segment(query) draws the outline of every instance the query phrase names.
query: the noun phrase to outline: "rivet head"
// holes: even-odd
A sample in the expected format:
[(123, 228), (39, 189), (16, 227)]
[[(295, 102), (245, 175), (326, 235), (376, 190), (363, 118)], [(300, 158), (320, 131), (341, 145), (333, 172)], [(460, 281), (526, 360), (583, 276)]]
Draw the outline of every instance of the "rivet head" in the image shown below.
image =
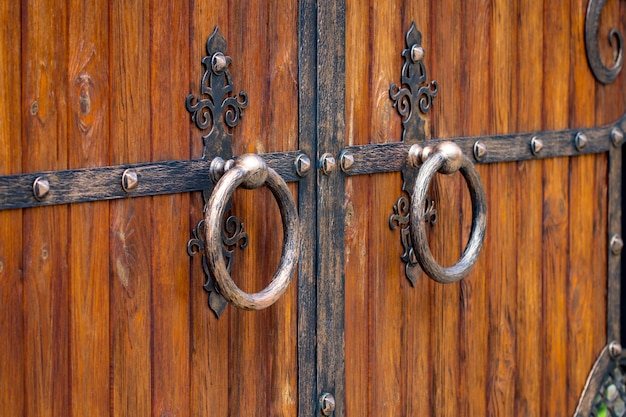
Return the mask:
[(481, 161), (485, 156), (487, 152), (487, 147), (482, 142), (478, 141), (477, 140), (474, 144), (473, 151), (474, 157), (477, 161)]
[(303, 154), (299, 154), (296, 158), (295, 162), (294, 163), (295, 169), (298, 176), (303, 177), (308, 174), (309, 171), (310, 173), (311, 165), (311, 161), (309, 157), (307, 155)]
[(622, 130), (618, 127), (614, 127), (611, 131), (610, 135), (611, 137), (612, 144), (616, 147), (618, 147), (622, 146), (624, 139), (624, 134)]
[(320, 396), (320, 410), (323, 416), (330, 416), (334, 412), (336, 407), (335, 400), (333, 395), (329, 393), (325, 393)]
[(320, 161), (320, 168), (321, 170), (324, 175), (330, 175), (336, 168), (336, 161), (334, 157), (329, 153), (325, 153), (321, 156)]
[(123, 173), (121, 182), (123, 190), (127, 193), (131, 192), (133, 190), (137, 187), (138, 183), (138, 177), (137, 172), (133, 169), (126, 169)]
[(610, 343), (608, 348), (610, 356), (614, 359), (622, 355), (622, 346), (618, 342), (614, 341)]
[(622, 239), (618, 234), (614, 234), (611, 238), (610, 243), (610, 248), (611, 252), (615, 255), (617, 255), (621, 254), (622, 248), (623, 250), (624, 243)]
[(582, 151), (587, 145), (589, 141), (587, 136), (584, 133), (578, 132), (575, 138), (575, 146), (578, 151)]
[(35, 198), (39, 201), (43, 200), (48, 194), (50, 190), (50, 186), (49, 182), (46, 178), (42, 177), (37, 177), (33, 183), (33, 193)]
[(540, 153), (543, 148), (543, 143), (540, 139), (535, 136), (531, 139), (530, 146), (532, 154), (536, 156)]
[(355, 160), (353, 155), (346, 151), (345, 151), (341, 153), (340, 158), (340, 167), (343, 172), (346, 172), (350, 170), (354, 164)]
[(228, 64), (228, 58), (224, 56), (224, 54), (220, 52), (216, 52), (212, 57), (211, 59), (211, 63), (212, 69), (214, 73), (218, 74), (222, 72), (227, 68)]
[(425, 54), (425, 53), (424, 49), (416, 44), (414, 44), (411, 48), (411, 59), (413, 63), (415, 63), (423, 59)]

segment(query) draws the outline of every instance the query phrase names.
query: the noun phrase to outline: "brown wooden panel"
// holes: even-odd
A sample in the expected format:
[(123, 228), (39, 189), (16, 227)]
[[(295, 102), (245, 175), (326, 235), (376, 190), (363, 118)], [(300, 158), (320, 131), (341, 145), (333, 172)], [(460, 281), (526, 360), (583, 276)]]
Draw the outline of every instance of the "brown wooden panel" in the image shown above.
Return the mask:
[[(22, 253), (22, 210), (0, 211), (0, 301), (3, 316), (0, 320), (0, 338), (3, 342), (3, 347), (0, 351), (0, 384), (3, 388), (0, 397), (0, 410), (8, 410), (17, 415), (23, 415), (25, 407), (24, 376), (25, 367), (24, 356), (24, 335)], [(0, 44), (4, 45), (0, 52), (0, 66), (4, 69), (0, 73), (0, 175), (16, 173), (21, 171), (22, 158), (21, 143), (21, 108), (19, 99), (21, 92), (20, 52), (21, 40), (21, 17), (19, 4), (15, 2), (5, 2), (0, 7)]]
[[(567, 354), (566, 295), (567, 255), (569, 246), (568, 221), (568, 206), (569, 202), (568, 183), (569, 160), (564, 158), (546, 160), (544, 169), (543, 238), (544, 242), (543, 263), (543, 320), (544, 342), (542, 389), (542, 412), (551, 415), (565, 415), (566, 403), (566, 374)], [(569, 46), (570, 20), (570, 3), (552, 3), (544, 2), (544, 86), (549, 87), (544, 89), (543, 104), (543, 129), (559, 129), (568, 125), (568, 107), (565, 99), (569, 92), (569, 73), (570, 55)]]
[[(70, 302), (71, 332), (70, 341), (72, 414), (79, 415), (105, 416), (109, 415), (109, 289), (109, 202), (70, 206), (70, 244), (68, 254), (70, 289)], [(102, 0), (86, 7), (79, 1), (70, 1), (67, 6), (69, 11), (68, 56), (68, 114), (70, 119), (68, 134), (69, 167), (106, 166), (109, 162), (109, 76), (108, 72), (109, 52), (109, 28), (108, 3)]]
[[(516, 187), (517, 199), (517, 246), (517, 285), (515, 335), (515, 359), (516, 363), (515, 386), (515, 406), (514, 415), (541, 415), (541, 398), (542, 352), (542, 273), (543, 227), (542, 204), (543, 195), (542, 180), (544, 163), (540, 161), (518, 162)], [(543, 78), (543, 4), (530, 0), (519, 2), (519, 27), (525, 28), (518, 33), (518, 101), (517, 132), (541, 131)]]
[[(68, 261), (69, 207), (23, 210), (23, 262), (24, 294), (29, 294), (24, 299), (24, 342), (26, 415), (70, 415), (70, 326)], [(67, 74), (68, 12), (65, 4), (52, 1), (33, 1), (22, 4), (22, 27), (30, 30), (23, 30), (22, 48), (22, 149), (28, 149), (28, 155), (23, 155), (22, 168), (24, 172), (43, 170), (63, 169), (68, 167), (68, 79)]]
[[(151, 344), (151, 255), (152, 249), (151, 228), (151, 197), (110, 203), (109, 258), (110, 278), (111, 415), (149, 415), (151, 410), (151, 357), (149, 353)], [(115, 1), (110, 4), (110, 60), (109, 64), (111, 97), (110, 110), (111, 136), (110, 163), (116, 164), (151, 161), (150, 113), (146, 103), (150, 102), (150, 33), (149, 7), (141, 2), (132, 3), (121, 1)]]
[[(486, 306), (489, 300), (488, 287), (489, 280), (479, 271), (483, 271), (488, 267), (489, 258), (484, 255), (490, 251), (490, 240), (485, 245), (474, 271), (466, 278), (461, 281), (459, 302), (460, 306), (459, 337), (459, 415), (468, 416), (487, 415), (487, 397), (485, 393), (487, 388), (488, 354), (488, 329), (485, 325), (488, 321)], [(491, 2), (483, 0), (463, 2), (461, 59), (462, 69), (461, 134), (489, 134), (491, 112), (489, 96), (489, 77), (485, 71), (490, 64)], [(462, 242), (466, 242), (469, 237), (471, 222), (471, 201), (463, 183), (462, 226)], [(488, 167), (478, 167), (486, 191), (490, 188)]]
[[(189, 262), (185, 249), (188, 238), (187, 231), (196, 225), (189, 225), (189, 194), (170, 195), (152, 199), (152, 232), (151, 241), (155, 243), (151, 249), (152, 311), (152, 415), (189, 415), (190, 353), (190, 306)], [(150, 109), (152, 149), (152, 160), (188, 159), (190, 155), (188, 114), (183, 105), (189, 86), (185, 76), (189, 73), (189, 2), (174, 3), (154, 1), (150, 5), (151, 26), (150, 39)]]

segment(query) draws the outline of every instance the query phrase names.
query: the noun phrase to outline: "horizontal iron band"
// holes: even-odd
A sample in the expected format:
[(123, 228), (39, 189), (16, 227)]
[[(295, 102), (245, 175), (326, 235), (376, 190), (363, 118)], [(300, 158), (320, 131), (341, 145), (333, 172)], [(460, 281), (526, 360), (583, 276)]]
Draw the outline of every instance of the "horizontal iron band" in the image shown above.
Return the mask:
[[(76, 169), (0, 176), (0, 210), (117, 199), (133, 197), (182, 193), (209, 189), (213, 187), (209, 174), (211, 159), (196, 159)], [(477, 163), (494, 163), (571, 156), (607, 152), (614, 146), (611, 139), (611, 131), (617, 127), (623, 132), (626, 128), (626, 113), (615, 123), (600, 127), (519, 134), (454, 138), (445, 140), (455, 142), (469, 158)], [(346, 147), (342, 153), (350, 153), (354, 159), (354, 165), (343, 174), (350, 176), (401, 171), (405, 167), (410, 144), (402, 142), (380, 144), (372, 144)], [(261, 154), (268, 166), (275, 170), (286, 182), (300, 181), (293, 164), (300, 151)], [(47, 178), (51, 189), (44, 199), (38, 201), (33, 194), (33, 183), (37, 177)], [(133, 169), (137, 173), (138, 181), (137, 187), (128, 193), (122, 188), (122, 175), (126, 169)], [(485, 155), (477, 162), (474, 157), (474, 144), (478, 141), (487, 147)], [(588, 140), (586, 146), (579, 151), (575, 144), (575, 138), (578, 133), (584, 133)], [(534, 136), (542, 141), (543, 147), (536, 155), (532, 153), (530, 142)], [(427, 140), (428, 145), (435, 145), (442, 140)]]
[[(66, 170), (0, 176), (0, 210), (117, 199), (133, 197), (181, 193), (204, 190), (213, 187), (209, 174), (211, 159), (197, 159), (184, 161), (168, 161)], [(295, 181), (299, 179), (294, 169), (293, 162), (298, 154), (297, 150), (292, 152), (262, 154), (268, 166), (272, 168), (287, 181)], [(38, 176), (47, 179), (50, 185), (50, 192), (40, 201), (35, 198), (33, 192), (33, 183)], [(137, 174), (138, 180), (137, 187), (128, 193), (122, 188), (122, 175), (126, 169), (133, 169)]]
[[(599, 127), (505, 135), (484, 136), (429, 140), (418, 144), (434, 146), (442, 141), (450, 141), (456, 143), (470, 160), (480, 164), (529, 160), (582, 155), (607, 152), (614, 146), (611, 137), (611, 131), (617, 126), (623, 133), (626, 129), (626, 113), (619, 120), (609, 125)], [(412, 144), (401, 142), (348, 146), (341, 152), (351, 154), (354, 159), (353, 166), (344, 173), (350, 176), (401, 171), (405, 166), (409, 149)], [(478, 161), (474, 156), (474, 146), (476, 142), (482, 143), (486, 149), (485, 155)], [(575, 138), (579, 133), (583, 133), (588, 139), (586, 146), (580, 150), (576, 149)], [(542, 142), (543, 148), (535, 156), (531, 149), (531, 140), (536, 137)]]

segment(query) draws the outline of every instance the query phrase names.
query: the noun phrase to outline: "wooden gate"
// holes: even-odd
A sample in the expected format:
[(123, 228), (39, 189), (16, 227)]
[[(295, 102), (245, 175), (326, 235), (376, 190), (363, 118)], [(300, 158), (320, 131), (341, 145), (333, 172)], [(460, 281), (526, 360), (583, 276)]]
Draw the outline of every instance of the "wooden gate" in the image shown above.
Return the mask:
[[(606, 345), (620, 342), (621, 146), (626, 125), (626, 85), (621, 70), (622, 38), (610, 29), (624, 30), (626, 5), (619, 1), (452, 0), (148, 1), (74, 1), (26, 0), (0, 4), (0, 341), (0, 410), (10, 416), (268, 416), (573, 415), (593, 366)], [(203, 209), (225, 168), (217, 162), (248, 153), (259, 154), (286, 182), (297, 205), (300, 225), (298, 268), (284, 294), (270, 307), (249, 313), (224, 303), (224, 287), (206, 272), (213, 267), (205, 238)], [(281, 266), (282, 245), (288, 234), (274, 195), (263, 187), (236, 191), (223, 233), (235, 283), (249, 294), (263, 289)], [(487, 233), (470, 274), (458, 281), (442, 285), (421, 271), (414, 230), (423, 226), (435, 260), (447, 267), (457, 262), (473, 232), (477, 207), (461, 173), (433, 176), (427, 221), (411, 221), (415, 177), (430, 159), (416, 149), (446, 139), (457, 145), (484, 184)], [(608, 67), (617, 62), (613, 80), (595, 76), (588, 61)], [(422, 71), (415, 85), (407, 84), (405, 66)], [(202, 90), (211, 79), (233, 91)], [(621, 357), (613, 344), (612, 359)]]

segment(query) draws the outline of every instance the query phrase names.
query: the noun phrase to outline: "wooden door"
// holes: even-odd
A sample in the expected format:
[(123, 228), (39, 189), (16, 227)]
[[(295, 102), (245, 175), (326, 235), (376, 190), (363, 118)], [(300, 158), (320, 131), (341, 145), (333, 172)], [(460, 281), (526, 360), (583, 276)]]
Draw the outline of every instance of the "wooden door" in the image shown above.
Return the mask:
[[(503, 415), (573, 415), (594, 362), (608, 342), (619, 341), (619, 253), (611, 237), (621, 235), (620, 199), (621, 147), (611, 132), (625, 130), (626, 93), (623, 73), (612, 82), (598, 82), (589, 66), (585, 40), (588, 0), (557, 2), (527, 0), (409, 1), (310, 0), (268, 1), (73, 1), (27, 0), (0, 4), (0, 310), (0, 387), (0, 408), (9, 416), (101, 416), (313, 416), (324, 415), (319, 399), (325, 392), (334, 396), (334, 416)], [(253, 312), (209, 306), (202, 256), (189, 257), (189, 247), (213, 187), (208, 170), (215, 157), (258, 153), (283, 176), (297, 202), (302, 231), (298, 271), (287, 291), (269, 308)], [(399, 197), (410, 197), (412, 184), (402, 187), (409, 145), (426, 140), (452, 139), (476, 166), (487, 195), (487, 232), (483, 248), (470, 274), (459, 282), (441, 285), (422, 273), (414, 282), (407, 279), (400, 228), (389, 228)], [(247, 236), (234, 251), (232, 278), (246, 292), (264, 289), (280, 262), (283, 223), (272, 193), (262, 188), (235, 191), (231, 213), (238, 217)], [(207, 147), (185, 104), (188, 96), (199, 100), (209, 37), (217, 26), (226, 41), (234, 95), (245, 90), (243, 116), (222, 132), (232, 149)], [(459, 258), (471, 233), (472, 205), (465, 181), (459, 174), (436, 176), (429, 194), (435, 203), (437, 222), (427, 228), (434, 259), (449, 266)], [(410, 115), (424, 120), (423, 137), (403, 138), (403, 116), (390, 96), (391, 84), (401, 86), (406, 34), (413, 22), (420, 32), (428, 83), (437, 81), (432, 105)], [(625, 2), (610, 0), (600, 5), (600, 56), (608, 67), (621, 48), (605, 41), (611, 27), (624, 30)], [(130, 168), (141, 170), (138, 192), (122, 191), (118, 176), (110, 193), (98, 178)], [(154, 165), (185, 183), (172, 186), (165, 175), (145, 190), (140, 188)], [(37, 176), (49, 179), (50, 194), (34, 198), (32, 184)], [(294, 164), (296, 155), (308, 155), (312, 168), (299, 175)], [(473, 152), (476, 140), (489, 144), (483, 158)], [(580, 131), (589, 137), (587, 148), (573, 146)], [(544, 141), (543, 152), (530, 147), (532, 136)], [(100, 190), (82, 198), (92, 185)]]

